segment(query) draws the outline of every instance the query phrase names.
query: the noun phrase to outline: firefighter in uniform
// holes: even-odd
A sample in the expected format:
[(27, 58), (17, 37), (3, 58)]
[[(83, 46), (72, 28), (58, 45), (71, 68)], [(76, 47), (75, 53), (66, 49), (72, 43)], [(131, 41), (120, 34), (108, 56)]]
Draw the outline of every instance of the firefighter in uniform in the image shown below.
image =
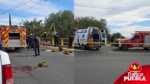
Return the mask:
[(55, 48), (56, 47), (58, 47), (59, 37), (58, 32), (54, 37)]
[(46, 39), (47, 32), (45, 32), (44, 36), (43, 34), (44, 40), (45, 41), (47, 42), (47, 37)]
[(74, 36), (73, 38), (73, 33), (69, 38), (69, 43), (68, 48), (72, 48), (72, 44)]
[(40, 55), (40, 51), (39, 46), (40, 45), (39, 42), (39, 38), (35, 33), (34, 39), (35, 40), (33, 40), (35, 45), (34, 49), (35, 53), (35, 56)]
[(33, 34), (30, 34), (29, 40), (28, 51), (30, 48), (31, 47), (33, 46), (33, 39), (34, 39), (32, 35)]

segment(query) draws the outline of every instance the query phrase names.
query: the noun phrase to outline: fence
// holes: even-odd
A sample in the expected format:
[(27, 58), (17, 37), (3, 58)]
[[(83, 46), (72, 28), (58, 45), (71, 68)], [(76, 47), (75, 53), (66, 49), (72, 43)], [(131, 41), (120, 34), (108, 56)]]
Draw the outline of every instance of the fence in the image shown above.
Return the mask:
[[(61, 46), (68, 45), (69, 43), (69, 38), (59, 38), (59, 44), (61, 44)], [(54, 44), (54, 38), (48, 38), (47, 41), (51, 43), (53, 46)], [(39, 41), (44, 42), (44, 39), (42, 38), (39, 39), (41, 40)], [(73, 40), (72, 46), (74, 47), (74, 42)]]

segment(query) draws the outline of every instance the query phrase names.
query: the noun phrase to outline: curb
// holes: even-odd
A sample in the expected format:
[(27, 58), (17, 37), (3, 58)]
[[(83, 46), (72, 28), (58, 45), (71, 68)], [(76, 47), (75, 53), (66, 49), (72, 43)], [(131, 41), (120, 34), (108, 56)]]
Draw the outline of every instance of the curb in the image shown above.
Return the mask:
[[(58, 47), (54, 47), (48, 46), (46, 47), (42, 45), (40, 45), (40, 49), (46, 49), (50, 50), (59, 51), (59, 48)], [(74, 53), (74, 49), (71, 49), (63, 48), (63, 51), (66, 53)]]

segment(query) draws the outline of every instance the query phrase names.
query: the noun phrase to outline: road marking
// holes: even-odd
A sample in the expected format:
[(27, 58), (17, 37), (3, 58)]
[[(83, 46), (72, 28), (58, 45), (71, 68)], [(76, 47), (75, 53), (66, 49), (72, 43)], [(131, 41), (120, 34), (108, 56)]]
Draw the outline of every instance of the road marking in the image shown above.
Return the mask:
[(80, 51), (93, 52), (98, 52), (107, 53), (111, 53), (124, 54), (148, 54), (149, 56), (150, 53), (134, 53), (122, 52), (106, 52), (100, 51), (96, 51), (84, 50), (75, 49), (75, 51)]

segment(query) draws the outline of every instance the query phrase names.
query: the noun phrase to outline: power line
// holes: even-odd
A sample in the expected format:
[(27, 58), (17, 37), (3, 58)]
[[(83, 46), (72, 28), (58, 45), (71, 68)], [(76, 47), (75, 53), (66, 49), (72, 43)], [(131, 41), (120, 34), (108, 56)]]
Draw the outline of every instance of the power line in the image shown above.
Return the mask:
[[(28, 9), (30, 10), (30, 8), (33, 8), (37, 6), (37, 7), (40, 6), (42, 6), (40, 5), (34, 4), (36, 5), (33, 5), (25, 9), (20, 11), (13, 14), (11, 15), (15, 15), (21, 13), (23, 12), (21, 11), (24, 11)], [(52, 3), (47, 3), (49, 4), (46, 3), (47, 5), (50, 4)], [(44, 4), (43, 4), (44, 7), (46, 5)], [(56, 0), (52, 0), (52, 2), (54, 1)], [(37, 4), (42, 4), (40, 3), (39, 3)], [(59, 1), (60, 0), (58, 0), (58, 1)]]
[(1, 14), (5, 14), (5, 13), (13, 10), (17, 8), (30, 2), (31, 0), (18, 6), (6, 11)]
[[(101, 14), (111, 14), (124, 15), (131, 15), (136, 16), (140, 16), (141, 14), (140, 15), (128, 14), (124, 14), (112, 13), (106, 13), (98, 12), (86, 11), (80, 10), (82, 11), (76, 10), (74, 11), (77, 12), (81, 12), (92, 13), (96, 13), (100, 15)], [(147, 16), (149, 16), (148, 14)]]
[[(94, 8), (107, 9), (113, 10), (126, 11), (130, 11), (132, 10), (126, 10), (115, 8), (110, 8), (97, 6), (94, 6), (82, 5), (75, 4), (74, 6), (78, 6), (85, 7)], [(146, 11), (131, 11), (133, 12), (144, 12)]]

